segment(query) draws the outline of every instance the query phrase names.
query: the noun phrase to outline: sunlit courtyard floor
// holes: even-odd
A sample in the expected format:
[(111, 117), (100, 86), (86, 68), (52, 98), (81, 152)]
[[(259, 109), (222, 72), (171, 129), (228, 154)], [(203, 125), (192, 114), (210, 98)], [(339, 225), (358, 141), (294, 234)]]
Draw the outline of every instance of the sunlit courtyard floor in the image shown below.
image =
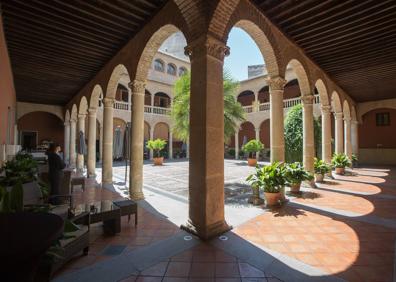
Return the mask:
[[(56, 278), (60, 281), (180, 281), (194, 280), (209, 281), (393, 281), (394, 255), (396, 232), (396, 168), (356, 168), (345, 176), (328, 179), (316, 188), (304, 188), (300, 195), (288, 195), (289, 202), (281, 208), (268, 210), (263, 207), (254, 207), (246, 203), (251, 191), (244, 181), (248, 174), (254, 170), (242, 161), (225, 160), (226, 220), (235, 228), (223, 236), (204, 243), (180, 230), (178, 226), (186, 222), (188, 210), (188, 161), (167, 162), (163, 167), (152, 166), (149, 162), (144, 165), (144, 192), (147, 199), (139, 202), (139, 226), (122, 218), (122, 233), (109, 237), (103, 236), (100, 224), (95, 224), (91, 230), (91, 250), (87, 257), (78, 257), (68, 264)], [(82, 202), (90, 198), (102, 198), (109, 199), (127, 196), (128, 189), (125, 185), (125, 167), (117, 163), (113, 170), (115, 181), (113, 191), (97, 188), (92, 181), (85, 193), (75, 192)], [(100, 168), (97, 172), (100, 179)]]

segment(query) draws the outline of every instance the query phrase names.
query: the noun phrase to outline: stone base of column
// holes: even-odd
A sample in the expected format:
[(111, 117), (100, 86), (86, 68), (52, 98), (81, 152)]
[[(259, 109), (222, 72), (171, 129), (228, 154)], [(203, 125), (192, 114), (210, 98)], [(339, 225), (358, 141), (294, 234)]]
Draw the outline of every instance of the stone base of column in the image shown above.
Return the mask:
[(131, 195), (131, 199), (136, 201), (140, 200), (144, 200), (145, 199), (144, 194), (144, 193), (140, 191), (138, 192), (133, 192)]
[(233, 227), (227, 224), (225, 220), (218, 222), (208, 226), (203, 226), (203, 227), (195, 225), (191, 220), (190, 218), (187, 223), (180, 226), (181, 229), (193, 234), (197, 236), (201, 239), (204, 240), (208, 240), (215, 237), (227, 232), (231, 230)]

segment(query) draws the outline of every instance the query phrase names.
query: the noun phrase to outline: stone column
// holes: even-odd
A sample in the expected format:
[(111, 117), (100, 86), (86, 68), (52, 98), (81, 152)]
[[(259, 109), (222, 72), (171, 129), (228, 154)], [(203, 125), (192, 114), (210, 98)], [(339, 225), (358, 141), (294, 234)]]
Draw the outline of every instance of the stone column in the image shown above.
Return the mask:
[(104, 105), (103, 120), (103, 145), (102, 154), (103, 152), (102, 161), (102, 184), (106, 185), (107, 184), (112, 184), (112, 177), (113, 155), (113, 116), (114, 98), (104, 98), (103, 101)]
[(283, 162), (285, 158), (284, 130), (284, 121), (283, 100), (283, 96), (284, 86), (286, 85), (287, 81), (281, 77), (277, 76), (279, 77), (269, 78), (268, 77), (267, 82), (269, 86), (270, 102), (270, 146), (271, 162), (278, 161)]
[(131, 124), (131, 146), (130, 150), (131, 154), (130, 159), (131, 164), (130, 167), (130, 175), (129, 190), (131, 198), (135, 200), (139, 200), (144, 199), (143, 188), (143, 163), (144, 141), (144, 109), (145, 87), (145, 82), (143, 81), (135, 80), (128, 85), (132, 91), (132, 101)]
[(343, 145), (344, 140), (343, 133), (343, 113), (341, 112), (339, 112), (334, 114), (335, 118), (335, 152), (338, 154), (340, 154), (344, 152)]
[(352, 156), (352, 152), (351, 133), (351, 118), (349, 117), (345, 117), (344, 120), (344, 125), (345, 135), (344, 133), (345, 138), (345, 142), (344, 146), (345, 150), (345, 153), (351, 160)]
[(88, 148), (87, 173), (88, 177), (95, 177), (96, 157), (96, 109), (89, 109), (89, 117), (88, 124), (89, 128), (88, 137)]
[(70, 155), (70, 166), (73, 168), (77, 167), (76, 166), (76, 121), (75, 119), (71, 119), (70, 122), (70, 147), (69, 151)]
[[(260, 141), (260, 128), (255, 128), (255, 139), (259, 141)], [(260, 152), (256, 152), (256, 158), (258, 161), (260, 153)]]
[(70, 156), (69, 150), (70, 148), (70, 121), (68, 121), (64, 123), (64, 142), (63, 155), (63, 159), (65, 163), (65, 164), (69, 164)]
[(322, 158), (325, 162), (330, 163), (331, 161), (332, 156), (331, 135), (331, 107), (328, 105), (321, 105), (322, 121)]
[(239, 127), (238, 127), (235, 134), (235, 159), (238, 160), (239, 158)]
[[(149, 138), (149, 140), (153, 140), (154, 138), (154, 126), (152, 127), (150, 127)], [(150, 149), (149, 154), (149, 159), (152, 160), (153, 158), (153, 150)]]
[(315, 156), (314, 135), (314, 126), (313, 111), (313, 107), (314, 95), (303, 95), (301, 98), (303, 105), (303, 163), (306, 170), (312, 173), (314, 172), (314, 160)]
[[(79, 114), (78, 117), (78, 129), (77, 136), (78, 142), (80, 142), (79, 137), (80, 132), (82, 132), (84, 135), (84, 139), (85, 137), (85, 120), (86, 114)], [(82, 174), (84, 167), (84, 154), (77, 154), (77, 171), (81, 172)], [(80, 144), (77, 145), (80, 146)]]
[(168, 146), (169, 151), (168, 153), (168, 157), (169, 159), (173, 159), (173, 138), (171, 130), (169, 133)]
[(352, 153), (356, 156), (358, 156), (358, 152), (359, 148), (358, 143), (358, 121), (354, 120), (352, 120), (351, 129), (351, 137), (352, 149)]
[(153, 107), (154, 106), (155, 94), (153, 93), (151, 93), (151, 98), (150, 96), (151, 100), (151, 106)]
[(99, 158), (100, 162), (102, 162), (103, 150), (103, 126), (104, 125), (100, 124), (99, 129), (100, 133), (99, 131)]
[(224, 115), (223, 110), (224, 106), (223, 93), (223, 66), (224, 58), (229, 52), (229, 48), (222, 42), (210, 36), (201, 37), (185, 48), (186, 54), (190, 56), (191, 68), (190, 126), (189, 185), (189, 221), (182, 227), (204, 239), (208, 239), (230, 230), (224, 216)]

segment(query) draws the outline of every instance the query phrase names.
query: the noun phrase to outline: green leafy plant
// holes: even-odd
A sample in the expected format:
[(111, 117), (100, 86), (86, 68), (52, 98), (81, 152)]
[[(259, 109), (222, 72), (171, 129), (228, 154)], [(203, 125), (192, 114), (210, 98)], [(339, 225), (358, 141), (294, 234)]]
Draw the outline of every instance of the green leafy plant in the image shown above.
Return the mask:
[(249, 158), (255, 158), (254, 154), (261, 151), (263, 148), (264, 150), (264, 145), (258, 140), (252, 139), (254, 140), (251, 140), (244, 145), (242, 147), (242, 151), (246, 153), (248, 153)]
[(147, 145), (146, 146), (149, 150), (153, 150), (155, 159), (156, 158), (161, 157), (161, 152), (165, 147), (167, 143), (165, 140), (161, 139), (154, 139), (156, 140), (151, 140), (147, 141)]
[(354, 154), (353, 153), (351, 158), (352, 162), (356, 163), (358, 161), (358, 157)]
[(314, 166), (314, 170), (316, 174), (321, 174), (323, 175), (330, 172), (331, 170), (331, 165), (327, 163), (323, 160), (316, 158), (315, 157)]
[(269, 165), (261, 167), (257, 166), (255, 172), (247, 177), (246, 180), (252, 187), (258, 187), (268, 193), (279, 193), (286, 183), (285, 172), (285, 168), (284, 164), (278, 162), (274, 162)]
[[(190, 100), (190, 92), (191, 76), (189, 72), (188, 72), (183, 75), (175, 82), (174, 89), (175, 96), (172, 104), (171, 115), (173, 122), (173, 134), (179, 139), (184, 142), (188, 141), (190, 132), (189, 128)], [(237, 124), (245, 120), (245, 113), (240, 103), (235, 99), (235, 95), (237, 94), (239, 83), (231, 77), (231, 76), (226, 70), (223, 75), (224, 117), (224, 139), (226, 143), (235, 133), (237, 126)]]
[(15, 184), (13, 188), (8, 191), (7, 189), (1, 186), (0, 187), (0, 213), (4, 213), (19, 212), (23, 210), (23, 188), (21, 183), (20, 182), (16, 184)]
[(289, 163), (285, 165), (285, 176), (288, 184), (291, 185), (298, 184), (304, 181), (312, 180), (313, 179), (313, 175), (304, 169), (303, 164), (300, 162), (296, 162), (292, 163)]
[(347, 155), (343, 154), (334, 154), (332, 159), (332, 163), (333, 167), (340, 168), (344, 168), (351, 165), (351, 162)]
[(31, 182), (36, 180), (37, 171), (38, 165), (37, 163), (30, 154), (22, 153), (18, 153), (15, 158), (11, 160), (6, 162), (5, 166), (2, 167), (0, 172), (5, 174), (0, 179), (0, 185), (6, 187), (13, 186), (19, 183), (26, 183)]

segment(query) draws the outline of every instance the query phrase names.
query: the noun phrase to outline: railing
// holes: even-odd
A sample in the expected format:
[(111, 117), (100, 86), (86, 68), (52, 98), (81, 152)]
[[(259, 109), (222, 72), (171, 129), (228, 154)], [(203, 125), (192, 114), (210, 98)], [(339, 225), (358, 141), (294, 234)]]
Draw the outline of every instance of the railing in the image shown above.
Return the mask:
[(151, 107), (152, 111), (153, 114), (164, 115), (170, 115), (171, 113), (171, 112), (170, 108), (157, 107), (153, 106)]
[(129, 111), (129, 104), (128, 102), (116, 101), (114, 104), (114, 109), (120, 110), (124, 110)]
[(268, 101), (267, 103), (263, 103), (259, 105), (259, 111), (269, 111), (270, 109), (270, 104)]
[(283, 106), (284, 108), (288, 108), (292, 107), (301, 103), (301, 98), (299, 97), (295, 98), (293, 98), (284, 100), (283, 102)]
[(253, 106), (251, 105), (249, 106), (243, 106), (243, 108), (246, 113), (250, 113), (253, 112)]

